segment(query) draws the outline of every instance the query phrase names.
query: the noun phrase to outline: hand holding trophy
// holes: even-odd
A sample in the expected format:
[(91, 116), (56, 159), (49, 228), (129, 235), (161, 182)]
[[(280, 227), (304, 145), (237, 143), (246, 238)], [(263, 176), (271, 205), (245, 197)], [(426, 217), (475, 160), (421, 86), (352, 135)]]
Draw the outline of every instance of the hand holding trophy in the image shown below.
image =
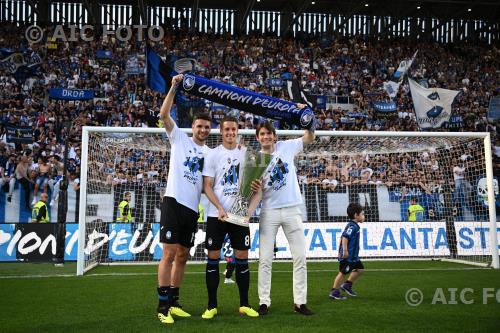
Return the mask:
[(254, 152), (247, 148), (245, 155), (244, 164), (242, 170), (240, 171), (239, 188), (238, 194), (233, 204), (227, 213), (227, 217), (224, 221), (243, 226), (248, 226), (249, 220), (250, 219), (249, 206), (250, 201), (255, 193), (255, 189), (259, 188), (261, 185), (259, 180), (265, 171), (272, 158), (272, 155), (258, 152)]

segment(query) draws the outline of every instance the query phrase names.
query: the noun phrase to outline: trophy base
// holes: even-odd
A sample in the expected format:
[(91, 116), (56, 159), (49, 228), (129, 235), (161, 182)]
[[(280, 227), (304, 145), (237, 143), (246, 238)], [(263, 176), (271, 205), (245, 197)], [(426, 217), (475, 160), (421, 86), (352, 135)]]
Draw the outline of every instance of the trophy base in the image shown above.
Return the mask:
[(231, 213), (227, 213), (227, 218), (226, 216), (225, 221), (230, 223), (246, 227), (250, 226), (249, 225), (249, 218), (247, 217), (236, 215)]

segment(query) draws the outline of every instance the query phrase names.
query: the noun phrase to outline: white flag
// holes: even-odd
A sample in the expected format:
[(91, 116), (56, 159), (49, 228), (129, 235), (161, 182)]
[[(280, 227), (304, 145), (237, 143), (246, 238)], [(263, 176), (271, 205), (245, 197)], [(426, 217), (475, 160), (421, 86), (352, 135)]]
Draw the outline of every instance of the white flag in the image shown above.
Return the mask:
[(409, 78), (409, 83), (413, 102), (416, 116), (417, 122), (421, 128), (437, 128), (450, 119), (451, 113), (451, 106), (455, 97), (456, 97), (459, 91), (437, 88), (424, 88), (416, 82)]
[(391, 99), (393, 99), (397, 94), (398, 93), (401, 82), (388, 81), (383, 83), (383, 87)]
[(407, 66), (407, 62), (408, 61), (405, 60), (401, 61), (398, 68), (394, 74), (394, 78), (398, 79), (403, 77), (404, 72), (406, 71)]
[(415, 59), (418, 52), (418, 49), (414, 54), (411, 59), (401, 61), (397, 70), (394, 74), (394, 78), (399, 79), (401, 80), (412, 65), (412, 64)]

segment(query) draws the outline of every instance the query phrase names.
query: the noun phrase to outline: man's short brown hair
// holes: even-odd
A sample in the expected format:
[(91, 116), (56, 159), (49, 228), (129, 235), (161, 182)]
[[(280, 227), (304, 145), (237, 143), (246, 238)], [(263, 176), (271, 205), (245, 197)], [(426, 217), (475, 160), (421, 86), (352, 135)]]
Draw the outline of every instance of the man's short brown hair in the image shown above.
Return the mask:
[(222, 120), (221, 119), (220, 126), (221, 130), (225, 122), (235, 122), (238, 126), (238, 121), (236, 117), (226, 115)]
[(199, 119), (208, 121), (210, 122), (212, 120), (210, 115), (207, 113), (201, 112), (203, 113), (198, 113), (194, 115), (193, 119), (193, 123), (197, 120)]
[(261, 129), (264, 128), (268, 130), (268, 131), (272, 133), (276, 136), (276, 130), (270, 121), (265, 121), (260, 123), (259, 123), (256, 128), (256, 136), (258, 136)]

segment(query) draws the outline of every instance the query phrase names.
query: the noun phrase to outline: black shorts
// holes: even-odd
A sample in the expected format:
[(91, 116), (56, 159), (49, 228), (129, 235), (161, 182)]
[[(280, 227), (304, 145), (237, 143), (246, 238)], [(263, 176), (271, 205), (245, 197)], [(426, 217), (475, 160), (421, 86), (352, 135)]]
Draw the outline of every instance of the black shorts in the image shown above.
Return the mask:
[(250, 247), (250, 234), (249, 227), (245, 227), (230, 223), (221, 221), (215, 217), (207, 217), (207, 224), (205, 245), (208, 250), (221, 250), (226, 233), (228, 234), (230, 239), (232, 248), (239, 250), (248, 250)]
[(348, 274), (353, 271), (360, 269), (364, 269), (364, 266), (361, 261), (350, 262), (346, 261), (340, 261), (339, 264), (339, 272), (340, 272), (344, 274)]
[(178, 244), (189, 248), (193, 246), (196, 232), (198, 228), (198, 223), (199, 213), (194, 211), (187, 207), (177, 202), (174, 198), (168, 197), (163, 197), (161, 208), (160, 235), (160, 242), (170, 244)]

